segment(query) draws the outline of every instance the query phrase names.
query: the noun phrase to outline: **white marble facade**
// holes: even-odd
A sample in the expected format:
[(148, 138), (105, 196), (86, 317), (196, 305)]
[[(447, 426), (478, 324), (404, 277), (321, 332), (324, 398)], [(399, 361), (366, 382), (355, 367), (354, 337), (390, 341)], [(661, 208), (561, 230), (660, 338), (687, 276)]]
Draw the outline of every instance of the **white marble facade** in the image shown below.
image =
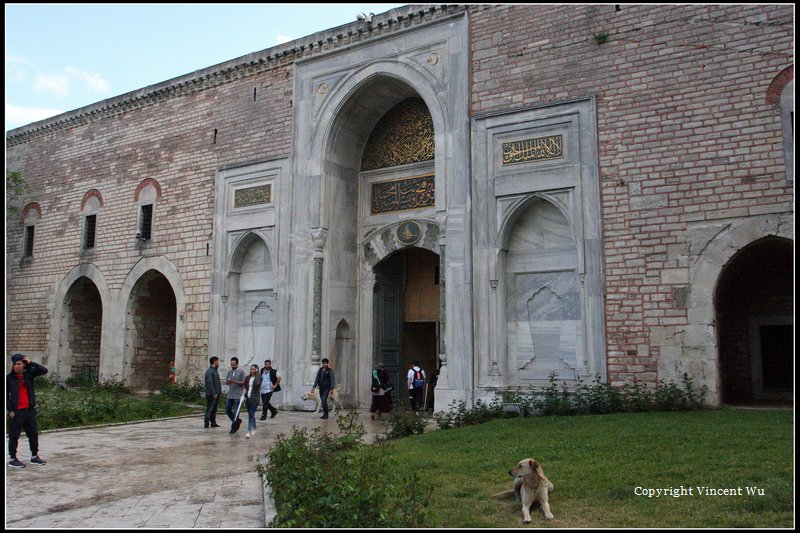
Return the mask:
[[(271, 358), (284, 376), (283, 396), (276, 401), (288, 408), (309, 408), (299, 397), (309, 389), (322, 357), (330, 358), (348, 399), (369, 404), (369, 379), (375, 355), (374, 318), (375, 265), (402, 247), (396, 229), (405, 221), (419, 222), (422, 234), (416, 245), (439, 255), (441, 297), (438, 351), (441, 372), (435, 392), (436, 409), (446, 408), (452, 400), (472, 401), (521, 384), (545, 382), (552, 371), (565, 381), (597, 373), (604, 376), (600, 264), (599, 209), (593, 104), (591, 100), (505, 115), (469, 119), (467, 28), (464, 14), (335, 54), (302, 60), (295, 64), (294, 145), (288, 158), (220, 170), (217, 176), (210, 353), (222, 355), (224, 369), (230, 356), (237, 355), (241, 364)], [(361, 153), (377, 121), (400, 101), (410, 97), (423, 99), (434, 125), (435, 159), (362, 173)], [(435, 175), (435, 206), (373, 215), (369, 208), (370, 187), (374, 183), (423, 175)], [(497, 161), (501, 142), (554, 132), (564, 135), (564, 158), (506, 169)], [(241, 207), (233, 200), (237, 189), (271, 185), (271, 202)]]

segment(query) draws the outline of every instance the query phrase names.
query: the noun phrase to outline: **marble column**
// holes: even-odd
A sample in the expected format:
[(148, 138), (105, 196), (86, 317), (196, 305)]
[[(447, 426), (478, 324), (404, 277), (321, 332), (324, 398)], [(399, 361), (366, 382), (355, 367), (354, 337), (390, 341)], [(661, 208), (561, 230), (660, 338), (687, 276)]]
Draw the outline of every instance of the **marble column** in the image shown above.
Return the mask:
[(323, 259), (323, 251), (328, 233), (326, 229), (318, 228), (312, 231), (312, 237), (314, 244), (313, 271), (313, 298), (312, 321), (312, 348), (311, 359), (312, 365), (316, 366), (320, 363), (321, 355), (321, 328), (322, 306)]
[(493, 278), (490, 282), (491, 289), (490, 300), (489, 334), (490, 350), (490, 367), (488, 373), (490, 377), (490, 383), (495, 386), (498, 384), (497, 379), (500, 374), (498, 366), (498, 337), (497, 333), (498, 329), (497, 318), (498, 314), (497, 289), (499, 280)]
[(437, 382), (437, 389), (445, 389), (450, 388), (449, 379), (447, 368), (447, 358), (445, 338), (446, 330), (446, 262), (445, 258), (446, 254), (446, 245), (440, 241), (439, 245), (440, 263), (439, 287), (440, 295), (440, 316), (439, 339), (439, 358), (441, 363), (440, 370)]

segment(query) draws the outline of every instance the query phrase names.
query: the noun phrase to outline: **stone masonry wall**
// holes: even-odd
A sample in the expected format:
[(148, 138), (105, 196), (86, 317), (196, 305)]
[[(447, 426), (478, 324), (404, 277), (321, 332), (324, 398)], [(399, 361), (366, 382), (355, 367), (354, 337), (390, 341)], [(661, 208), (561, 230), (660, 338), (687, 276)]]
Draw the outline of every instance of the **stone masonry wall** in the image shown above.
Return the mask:
[[(501, 111), (596, 95), (604, 238), (608, 380), (614, 385), (634, 379), (654, 383), (658, 378), (659, 346), (651, 337), (652, 327), (677, 327), (688, 323), (686, 304), (681, 301), (689, 283), (688, 263), (695, 250), (690, 250), (684, 232), (695, 222), (791, 212), (793, 188), (786, 181), (779, 107), (765, 103), (769, 84), (793, 62), (793, 11), (791, 6), (663, 6), (645, 5), (549, 6), (520, 5), (492, 7), (470, 6), (473, 81), (471, 103), (473, 114)], [(608, 32), (608, 41), (598, 45), (593, 36), (602, 30)]]
[[(7, 217), (7, 345), (10, 350), (43, 355), (48, 343), (50, 317), (48, 303), (60, 281), (78, 264), (89, 261), (100, 269), (111, 293), (117, 292), (133, 266), (142, 256), (162, 256), (178, 268), (186, 296), (186, 329), (184, 353), (187, 361), (197, 357), (197, 366), (202, 369), (207, 352), (211, 286), (211, 246), (215, 173), (220, 166), (284, 156), (290, 149), (292, 68), (283, 66), (183, 94), (161, 98), (135, 108), (124, 109), (103, 118), (91, 118), (73, 126), (31, 136), (19, 144), (7, 143), (7, 168), (21, 171), (28, 188), (20, 204), (36, 201), (42, 206), (42, 217), (36, 227), (33, 260), (21, 260), (24, 228), (19, 214)], [(148, 177), (159, 183), (163, 195), (155, 207), (152, 246), (140, 250), (136, 246), (137, 207), (134, 198), (138, 185)], [(97, 216), (96, 246), (92, 253), (81, 255), (82, 197), (91, 189), (99, 190), (104, 204)]]

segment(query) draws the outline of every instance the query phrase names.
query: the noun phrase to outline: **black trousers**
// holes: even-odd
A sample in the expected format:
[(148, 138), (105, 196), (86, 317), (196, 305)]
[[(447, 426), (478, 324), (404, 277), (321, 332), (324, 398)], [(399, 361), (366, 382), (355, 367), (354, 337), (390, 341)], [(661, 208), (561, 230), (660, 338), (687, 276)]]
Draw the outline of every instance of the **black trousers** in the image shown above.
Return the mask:
[(417, 411), (424, 408), (423, 404), (424, 400), (423, 388), (413, 388), (408, 390), (409, 394), (409, 399), (412, 410)]
[(266, 419), (267, 411), (273, 413), (277, 411), (277, 409), (269, 403), (274, 392), (270, 392), (265, 394), (261, 394), (262, 401), (263, 405), (262, 413), (262, 417)]
[(23, 409), (15, 411), (15, 415), (13, 418), (9, 417), (9, 455), (12, 459), (17, 457), (18, 441), (23, 428), (28, 438), (31, 454), (31, 458), (37, 456), (39, 451), (38, 442), (38, 427), (35, 409)]
[(212, 397), (206, 396), (206, 409), (204, 421), (205, 428), (216, 424), (216, 414), (219, 402), (219, 395), (216, 399)]
[(328, 396), (330, 392), (331, 388), (324, 388), (320, 387), (319, 392), (324, 416), (327, 416), (329, 411), (328, 404)]

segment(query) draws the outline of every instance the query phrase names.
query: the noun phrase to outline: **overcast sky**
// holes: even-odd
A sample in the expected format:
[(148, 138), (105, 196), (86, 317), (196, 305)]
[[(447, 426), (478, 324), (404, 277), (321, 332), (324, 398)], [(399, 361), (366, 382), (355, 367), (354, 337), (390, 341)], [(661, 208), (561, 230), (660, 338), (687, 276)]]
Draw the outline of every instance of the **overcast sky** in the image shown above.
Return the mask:
[(91, 104), (330, 28), (355, 21), (359, 12), (378, 14), (405, 4), (221, 4), (152, 5), (142, 4), (118, 5), (37, 5), (5, 4), (6, 96), (5, 126), (8, 130)]

